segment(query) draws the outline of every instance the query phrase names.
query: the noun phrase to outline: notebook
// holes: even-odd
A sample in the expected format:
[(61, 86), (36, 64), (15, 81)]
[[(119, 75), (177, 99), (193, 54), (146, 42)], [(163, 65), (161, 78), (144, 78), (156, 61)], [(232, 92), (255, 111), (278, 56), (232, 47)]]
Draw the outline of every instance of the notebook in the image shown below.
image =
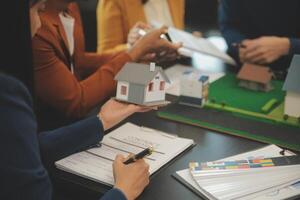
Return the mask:
[(150, 165), (150, 174), (154, 173), (174, 158), (194, 145), (194, 141), (190, 139), (182, 138), (156, 130), (138, 126), (131, 123), (127, 123), (106, 135), (104, 137), (100, 144), (100, 147), (94, 148), (78, 153), (72, 155), (56, 162), (55, 164), (58, 169), (98, 182), (111, 186), (114, 185), (114, 182), (112, 164), (117, 154), (121, 154), (126, 157), (131, 153), (136, 154), (149, 147), (153, 147), (154, 149), (153, 153), (144, 159)]

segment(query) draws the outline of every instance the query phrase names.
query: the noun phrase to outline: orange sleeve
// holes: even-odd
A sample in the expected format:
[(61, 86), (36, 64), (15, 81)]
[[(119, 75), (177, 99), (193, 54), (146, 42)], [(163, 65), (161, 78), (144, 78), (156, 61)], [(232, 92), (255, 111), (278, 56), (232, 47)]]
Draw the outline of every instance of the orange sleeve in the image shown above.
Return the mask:
[(107, 53), (101, 54), (89, 52), (85, 52), (81, 53), (80, 51), (81, 55), (78, 56), (76, 63), (76, 69), (82, 77), (86, 77), (90, 75), (99, 69), (99, 67), (100, 67), (105, 64), (112, 60), (115, 57), (121, 53)]
[(123, 21), (124, 17), (122, 14), (121, 5), (117, 2), (121, 1), (113, 0), (102, 0), (98, 2), (97, 11), (97, 28), (98, 36), (97, 52), (116, 52), (121, 51), (127, 49), (127, 34), (124, 29), (124, 25), (125, 26)]
[(115, 91), (116, 85), (114, 78), (116, 74), (122, 67), (125, 63), (131, 60), (130, 56), (126, 53), (122, 53), (113, 58), (113, 59), (102, 66), (94, 73), (83, 81), (78, 81), (74, 75), (69, 70), (64, 62), (58, 58), (54, 49), (47, 41), (37, 35), (33, 40), (34, 54), (34, 62), (35, 66), (34, 70), (36, 94), (40, 100), (49, 105), (60, 110), (69, 117), (79, 118), (82, 117), (94, 107), (102, 101), (109, 97)]

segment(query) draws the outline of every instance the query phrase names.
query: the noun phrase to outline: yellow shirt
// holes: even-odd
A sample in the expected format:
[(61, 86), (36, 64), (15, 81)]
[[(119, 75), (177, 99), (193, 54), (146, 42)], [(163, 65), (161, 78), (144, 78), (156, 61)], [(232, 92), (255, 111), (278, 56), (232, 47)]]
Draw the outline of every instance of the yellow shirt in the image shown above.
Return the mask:
[[(114, 52), (123, 50), (127, 48), (127, 37), (130, 30), (137, 22), (141, 21), (147, 23), (146, 16), (144, 10), (144, 6), (140, 0), (101, 0), (98, 5), (97, 9), (98, 37), (98, 41), (97, 48), (98, 52)], [(184, 20), (185, 4), (185, 0), (167, 0), (169, 7), (170, 13), (175, 27), (180, 29), (184, 29)]]

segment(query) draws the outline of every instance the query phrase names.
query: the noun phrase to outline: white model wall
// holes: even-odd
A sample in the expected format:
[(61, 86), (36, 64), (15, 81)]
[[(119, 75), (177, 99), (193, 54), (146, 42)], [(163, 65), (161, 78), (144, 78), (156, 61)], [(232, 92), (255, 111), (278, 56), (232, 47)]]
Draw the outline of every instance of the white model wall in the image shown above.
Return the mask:
[(300, 117), (300, 94), (298, 93), (291, 92), (287, 92), (285, 99), (284, 110), (285, 114), (290, 115), (288, 116), (296, 117), (296, 118)]
[(191, 97), (198, 98), (202, 98), (202, 82), (196, 81), (198, 80), (182, 79), (180, 83), (180, 95)]
[[(165, 100), (165, 90), (160, 91), (160, 82), (164, 80), (159, 72), (154, 79), (150, 82), (153, 82), (153, 91), (151, 92), (148, 91), (148, 87), (145, 88), (145, 102), (150, 102), (161, 101)], [(158, 79), (155, 78), (158, 77)]]

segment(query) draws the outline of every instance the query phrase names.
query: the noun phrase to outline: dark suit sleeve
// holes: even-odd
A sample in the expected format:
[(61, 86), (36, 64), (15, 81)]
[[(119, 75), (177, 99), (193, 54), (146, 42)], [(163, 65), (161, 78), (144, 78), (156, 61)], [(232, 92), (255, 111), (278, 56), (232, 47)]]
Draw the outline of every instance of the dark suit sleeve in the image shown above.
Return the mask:
[(300, 54), (300, 39), (296, 38), (291, 38), (290, 40), (291, 46), (290, 50), (290, 54)]
[(225, 39), (229, 49), (228, 50), (229, 54), (235, 58), (237, 61), (239, 58), (237, 49), (232, 47), (232, 43), (238, 43), (247, 38), (246, 37), (241, 31), (242, 27), (241, 14), (241, 8), (239, 0), (220, 0), (219, 11), (219, 23), (220, 29), (222, 34)]
[[(41, 149), (44, 158), (47, 162), (51, 162), (88, 146), (96, 143), (101, 139), (102, 127), (100, 122), (96, 117), (84, 120), (73, 125), (53, 131), (40, 134), (38, 139), (37, 132), (37, 126), (34, 114), (32, 108), (32, 101), (30, 96), (23, 84), (12, 78), (0, 74), (0, 131), (1, 135), (0, 146), (0, 156), (1, 160), (0, 171), (0, 184), (1, 186), (0, 199), (19, 200), (52, 200), (52, 192), (51, 185), (48, 174), (42, 163), (39, 149)], [(117, 189), (112, 189), (103, 196), (101, 200), (127, 200), (122, 192)], [(39, 140), (41, 143), (39, 148)]]
[(115, 189), (112, 189), (105, 194), (100, 200), (127, 200), (127, 199), (123, 193), (123, 192), (118, 189), (114, 188)]
[(47, 172), (43, 166), (40, 156), (37, 135), (37, 127), (34, 114), (32, 110), (32, 105), (30, 96), (25, 87), (18, 81), (12, 78), (0, 74), (0, 131), (1, 135), (0, 146), (0, 156), (1, 160), (0, 171), (0, 184), (1, 186), (0, 199), (21, 200), (38, 200), (42, 199), (47, 200), (51, 200), (51, 184)]
[(102, 139), (104, 131), (102, 125), (97, 117), (95, 116), (90, 118), (80, 121), (69, 126), (64, 127), (52, 131), (44, 132), (40, 133), (38, 137), (39, 137), (40, 149), (43, 161), (47, 166), (52, 164), (56, 161), (72, 154), (88, 148), (95, 145)]

